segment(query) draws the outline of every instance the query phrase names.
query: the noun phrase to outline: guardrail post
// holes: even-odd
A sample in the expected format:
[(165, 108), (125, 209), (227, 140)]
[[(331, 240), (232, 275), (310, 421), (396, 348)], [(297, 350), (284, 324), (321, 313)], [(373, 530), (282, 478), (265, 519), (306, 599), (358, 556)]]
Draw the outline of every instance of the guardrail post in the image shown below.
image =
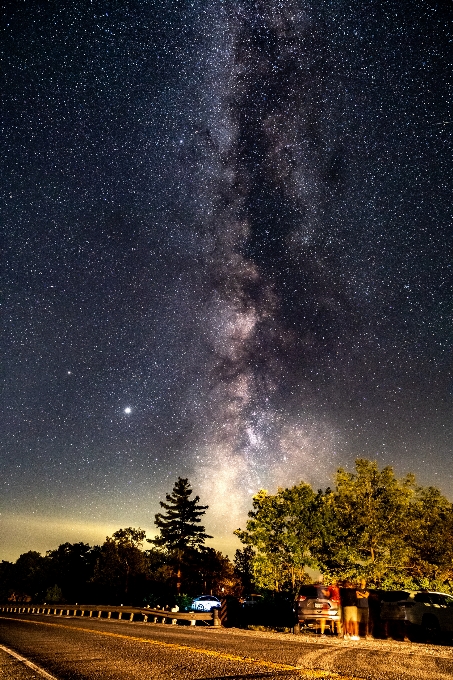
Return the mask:
[(228, 602), (226, 598), (221, 599), (221, 607), (219, 612), (221, 625), (223, 626), (227, 625), (228, 621)]
[(122, 613), (121, 610), (118, 614), (118, 620), (122, 619)]
[(98, 612), (98, 614), (97, 618), (101, 618), (102, 612), (100, 609)]
[(109, 611), (108, 614), (107, 618), (110, 619), (111, 617), (111, 613), (113, 612)]
[(218, 627), (221, 626), (221, 621), (220, 621), (218, 608), (214, 608), (212, 613), (213, 617), (213, 625), (214, 627)]
[(132, 622), (133, 622), (134, 617), (134, 613), (133, 612), (130, 614), (129, 621)]

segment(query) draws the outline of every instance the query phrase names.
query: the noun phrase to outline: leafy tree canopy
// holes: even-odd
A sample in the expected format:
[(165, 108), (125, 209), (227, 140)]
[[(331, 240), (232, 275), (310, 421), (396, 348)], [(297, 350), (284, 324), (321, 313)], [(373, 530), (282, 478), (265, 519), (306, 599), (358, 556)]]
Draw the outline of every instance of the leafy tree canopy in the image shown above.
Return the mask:
[(348, 472), (341, 468), (337, 471), (335, 478), (336, 489), (333, 495), (333, 502), (337, 515), (339, 532), (332, 544), (337, 553), (338, 567), (343, 567), (347, 571), (354, 565), (361, 565), (369, 577), (379, 580), (388, 569), (398, 568), (407, 561), (410, 547), (407, 539), (412, 529), (412, 523), (409, 519), (411, 504), (414, 498), (416, 488), (414, 475), (409, 475), (400, 480), (395, 477), (393, 469), (389, 466), (379, 470), (377, 463), (364, 459), (357, 459), (354, 472)]
[(289, 489), (280, 489), (275, 496), (263, 490), (253, 497), (253, 509), (250, 513), (245, 532), (238, 529), (235, 533), (242, 542), (256, 549), (254, 560), (255, 574), (259, 581), (261, 587), (278, 589), (289, 581), (293, 586), (304, 577), (303, 569), (305, 565), (316, 566), (316, 561), (311, 552), (311, 548), (316, 530), (316, 514), (314, 510), (316, 503), (316, 495), (308, 484), (303, 482)]
[(453, 506), (437, 489), (417, 486), (413, 475), (409, 474), (398, 480), (389, 465), (380, 470), (377, 463), (364, 459), (357, 459), (353, 473), (340, 468), (336, 473), (334, 489), (315, 492), (303, 482), (288, 489), (281, 489), (273, 496), (262, 490), (253, 499), (253, 509), (249, 514), (246, 529), (235, 532), (244, 544), (255, 551), (251, 560), (254, 583), (259, 587), (277, 590), (294, 590), (306, 578), (304, 567), (321, 569), (327, 579), (356, 578), (366, 577), (375, 586), (394, 588), (408, 587), (453, 590)]
[(107, 537), (100, 549), (100, 553), (97, 560), (92, 581), (98, 587), (97, 594), (102, 600), (111, 597), (117, 600), (123, 600), (130, 601), (134, 599), (138, 583), (146, 579), (148, 571), (148, 560), (147, 555), (141, 548), (146, 536), (145, 530), (129, 527), (116, 531), (111, 537)]

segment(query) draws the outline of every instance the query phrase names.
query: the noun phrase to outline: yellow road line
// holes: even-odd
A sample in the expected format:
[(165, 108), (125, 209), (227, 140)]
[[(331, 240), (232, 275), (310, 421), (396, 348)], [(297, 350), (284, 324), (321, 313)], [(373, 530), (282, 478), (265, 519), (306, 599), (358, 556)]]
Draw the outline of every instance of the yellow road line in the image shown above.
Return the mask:
[(297, 666), (284, 664), (243, 656), (235, 655), (217, 651), (186, 645), (166, 642), (140, 637), (76, 626), (47, 622), (1, 616), (0, 621), (5, 620), (18, 621), (38, 625), (78, 631), (120, 639), (138, 642), (164, 648), (195, 653), (235, 662), (248, 663), (274, 670), (283, 671), (292, 671), (299, 674), (305, 674), (300, 677), (313, 678), (323, 678), (335, 680), (364, 680), (359, 678), (350, 676), (345, 676), (334, 672), (319, 670), (307, 669)]

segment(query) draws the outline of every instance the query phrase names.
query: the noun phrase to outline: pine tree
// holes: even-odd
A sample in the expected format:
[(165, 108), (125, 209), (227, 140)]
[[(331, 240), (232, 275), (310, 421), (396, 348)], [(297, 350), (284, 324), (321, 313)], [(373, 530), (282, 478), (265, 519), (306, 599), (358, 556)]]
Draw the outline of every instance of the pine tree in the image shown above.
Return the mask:
[(205, 540), (212, 537), (205, 533), (205, 527), (200, 525), (201, 519), (208, 507), (199, 505), (199, 496), (189, 499), (193, 492), (187, 478), (178, 477), (171, 494), (166, 495), (166, 503), (160, 500), (160, 506), (166, 510), (165, 514), (159, 513), (155, 515), (155, 523), (161, 534), (148, 542), (166, 550), (172, 558), (175, 571), (177, 592), (180, 592), (182, 576), (182, 566), (184, 554), (198, 550), (204, 547)]
[(198, 548), (202, 547), (206, 539), (211, 537), (205, 533), (205, 528), (199, 524), (208, 507), (199, 505), (199, 496), (195, 496), (191, 501), (190, 497), (193, 492), (187, 479), (179, 477), (174, 486), (172, 493), (166, 495), (167, 502), (160, 501), (160, 506), (166, 510), (165, 514), (159, 513), (155, 515), (155, 524), (160, 530), (160, 535), (151, 541), (157, 546), (165, 548), (170, 552), (176, 551), (182, 552), (188, 548)]

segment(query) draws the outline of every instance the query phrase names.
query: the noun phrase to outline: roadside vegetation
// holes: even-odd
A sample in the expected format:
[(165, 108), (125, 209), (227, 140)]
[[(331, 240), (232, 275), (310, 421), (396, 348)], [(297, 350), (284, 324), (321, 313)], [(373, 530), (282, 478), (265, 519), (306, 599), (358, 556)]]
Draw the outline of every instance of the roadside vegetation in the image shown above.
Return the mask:
[(398, 480), (390, 466), (379, 470), (377, 463), (364, 459), (357, 459), (354, 472), (339, 469), (336, 474), (333, 489), (315, 491), (303, 482), (290, 488), (280, 489), (274, 496), (263, 490), (253, 497), (253, 507), (244, 530), (234, 532), (246, 546), (243, 552), (243, 563), (248, 561), (247, 572), (257, 588), (275, 591), (294, 591), (307, 580), (306, 567), (318, 570), (323, 574), (325, 583), (346, 579), (357, 582), (364, 577), (370, 586), (385, 589), (427, 589), (453, 592), (453, 505), (436, 488), (418, 486), (414, 476), (410, 474)]
[(435, 488), (418, 486), (412, 474), (398, 480), (390, 466), (380, 470), (375, 462), (359, 458), (352, 473), (339, 468), (332, 488), (316, 491), (303, 482), (272, 495), (263, 490), (254, 496), (246, 527), (235, 532), (243, 544), (232, 562), (220, 552), (205, 546), (207, 535), (201, 521), (208, 507), (200, 505), (187, 480), (179, 477), (154, 520), (160, 534), (148, 540), (144, 530), (131, 527), (120, 529), (98, 546), (81, 543), (65, 543), (43, 555), (35, 551), (23, 553), (15, 563), (0, 562), (0, 601), (23, 601), (164, 606), (176, 604), (185, 609), (199, 593), (213, 593), (219, 596), (260, 594), (292, 597), (301, 585), (310, 581), (309, 569), (321, 571), (327, 584), (337, 580), (366, 578), (370, 587), (389, 589), (427, 589), (453, 593), (453, 504)]

